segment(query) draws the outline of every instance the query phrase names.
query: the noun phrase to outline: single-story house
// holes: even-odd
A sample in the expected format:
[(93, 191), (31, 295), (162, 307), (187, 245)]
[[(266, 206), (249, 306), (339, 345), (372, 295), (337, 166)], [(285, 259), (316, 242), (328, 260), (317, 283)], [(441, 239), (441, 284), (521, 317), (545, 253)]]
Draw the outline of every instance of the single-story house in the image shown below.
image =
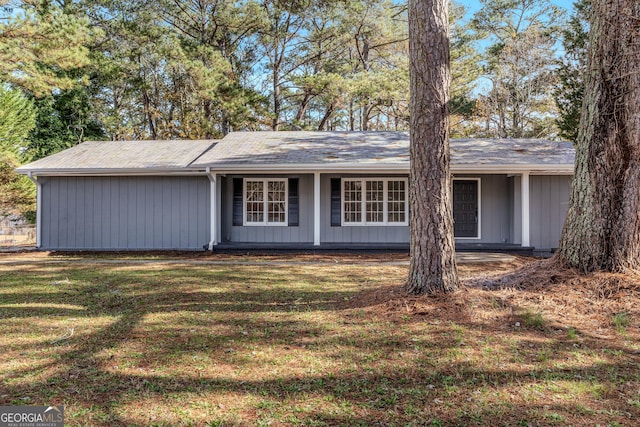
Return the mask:
[[(236, 132), (218, 141), (147, 141), (87, 142), (17, 169), (37, 182), (37, 247), (48, 250), (196, 250), (222, 248), (408, 248), (409, 234), (408, 178), (410, 165), (408, 133), (402, 132)], [(557, 247), (568, 204), (575, 152), (571, 143), (520, 139), (455, 139), (451, 141), (451, 160), (454, 220), (456, 244), (462, 248), (522, 247), (549, 250)]]

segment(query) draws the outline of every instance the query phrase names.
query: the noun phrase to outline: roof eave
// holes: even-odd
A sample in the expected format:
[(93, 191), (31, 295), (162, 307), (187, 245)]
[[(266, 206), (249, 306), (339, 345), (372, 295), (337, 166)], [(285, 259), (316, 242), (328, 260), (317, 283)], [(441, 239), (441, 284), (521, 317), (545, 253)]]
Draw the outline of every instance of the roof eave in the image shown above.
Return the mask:
[[(376, 164), (358, 163), (297, 164), (207, 164), (207, 168), (216, 173), (254, 173), (259, 172), (280, 173), (304, 173), (321, 172), (325, 173), (332, 172), (356, 172), (360, 173), (367, 172), (408, 173), (410, 169), (409, 162), (389, 164), (381, 163)], [(455, 174), (466, 173), (478, 173), (482, 174), (495, 173), (508, 173), (552, 174), (573, 175), (573, 164), (534, 164), (528, 165), (506, 164), (504, 165), (451, 165), (451, 172)]]
[(32, 176), (129, 176), (133, 175), (137, 176), (162, 175), (184, 175), (203, 174), (206, 168), (186, 168), (180, 167), (178, 168), (85, 168), (65, 169), (43, 168), (33, 169), (21, 168), (17, 168), (16, 172), (23, 175)]
[(574, 164), (527, 164), (523, 165), (517, 164), (510, 165), (452, 165), (451, 168), (452, 173), (457, 174), (463, 173), (468, 174), (474, 173), (485, 174), (493, 173), (500, 174), (515, 174), (528, 173), (532, 175), (574, 175)]
[[(181, 167), (171, 168), (120, 168), (108, 169), (104, 168), (44, 169), (17, 168), (16, 172), (23, 175), (42, 176), (124, 176), (167, 175), (197, 175), (207, 173), (207, 169), (215, 173), (311, 173), (315, 172), (332, 173), (409, 173), (410, 167), (408, 162), (389, 164), (338, 163), (332, 164), (266, 164), (254, 165), (220, 164), (201, 165), (185, 168)], [(529, 165), (451, 165), (452, 174), (497, 174), (526, 173), (535, 174), (573, 175), (573, 165), (563, 164), (533, 164)]]

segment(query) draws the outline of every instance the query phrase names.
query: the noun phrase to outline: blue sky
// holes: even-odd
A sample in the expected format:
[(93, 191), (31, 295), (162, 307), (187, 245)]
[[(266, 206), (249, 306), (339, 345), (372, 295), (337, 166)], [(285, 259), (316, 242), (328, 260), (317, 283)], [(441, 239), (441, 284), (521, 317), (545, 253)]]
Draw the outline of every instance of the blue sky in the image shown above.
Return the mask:
[[(463, 5), (466, 10), (466, 20), (470, 19), (474, 12), (480, 9), (480, 0), (455, 0), (457, 4)], [(572, 11), (575, 0), (550, 0), (551, 3), (567, 10), (567, 18)], [(475, 91), (478, 92), (486, 92), (491, 84), (483, 77), (479, 77)], [(562, 50), (562, 46), (559, 42), (556, 47), (556, 54), (561, 54)], [(481, 42), (479, 47), (482, 49), (483, 43)], [(486, 41), (483, 46), (486, 46)]]
[[(456, 0), (456, 2), (464, 6), (467, 10), (467, 11), (472, 13), (480, 8), (480, 2), (477, 0)], [(574, 0), (551, 0), (552, 4), (562, 7), (566, 9), (570, 12), (571, 11)]]

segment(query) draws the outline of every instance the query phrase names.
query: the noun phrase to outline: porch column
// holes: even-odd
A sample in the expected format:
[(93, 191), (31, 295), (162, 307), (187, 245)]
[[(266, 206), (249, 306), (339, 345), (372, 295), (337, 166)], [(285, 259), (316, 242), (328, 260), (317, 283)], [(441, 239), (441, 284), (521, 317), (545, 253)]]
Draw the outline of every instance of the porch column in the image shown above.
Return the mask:
[(321, 195), (320, 176), (320, 172), (315, 172), (314, 175), (314, 246), (319, 246), (321, 242), (321, 203), (320, 199)]
[(217, 221), (218, 217), (217, 210), (217, 174), (211, 172), (210, 168), (207, 168), (207, 175), (210, 181), (210, 240), (208, 249), (213, 250), (214, 246), (217, 245)]
[(522, 246), (530, 246), (530, 179), (529, 172), (523, 172), (521, 178), (521, 194), (522, 236), (521, 242)]
[(32, 175), (32, 172), (28, 172), (28, 178), (33, 181), (36, 186), (36, 248), (40, 248), (42, 239), (42, 186), (41, 181)]

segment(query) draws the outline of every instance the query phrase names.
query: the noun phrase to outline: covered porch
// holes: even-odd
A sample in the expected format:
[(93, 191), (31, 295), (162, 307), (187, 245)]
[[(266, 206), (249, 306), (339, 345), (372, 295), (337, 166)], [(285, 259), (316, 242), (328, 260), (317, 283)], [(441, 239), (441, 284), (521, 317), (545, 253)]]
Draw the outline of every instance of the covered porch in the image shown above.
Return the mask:
[[(360, 250), (409, 250), (408, 187), (400, 187), (403, 193), (393, 202), (396, 210), (399, 204), (408, 212), (403, 222), (391, 222), (389, 213), (392, 209), (388, 194), (380, 202), (380, 222), (346, 223), (348, 203), (344, 182), (362, 181), (362, 215), (370, 215), (365, 185), (372, 181), (388, 192), (392, 183), (407, 183), (407, 172), (390, 170), (376, 175), (354, 174), (337, 171), (306, 173), (302, 171), (286, 171), (258, 174), (254, 171), (229, 171), (225, 173), (208, 170), (211, 195), (211, 238), (207, 249), (214, 250)], [(567, 177), (548, 177), (521, 173), (483, 174), (456, 173), (453, 178), (454, 216), (456, 223), (456, 248), (460, 251), (490, 251), (530, 253), (534, 248), (549, 250), (553, 247), (553, 231), (548, 239), (541, 237), (542, 228), (552, 228), (557, 233), (562, 224), (564, 212), (559, 212), (554, 219), (550, 213), (562, 210), (561, 200), (568, 195), (568, 184), (564, 194), (559, 194)], [(248, 208), (255, 209), (247, 192), (247, 183), (264, 182), (267, 186), (270, 181), (283, 182), (281, 199), (282, 222), (271, 224), (267, 222), (258, 224), (247, 222)], [(265, 208), (260, 211), (266, 215), (273, 197), (265, 193), (259, 197)]]

